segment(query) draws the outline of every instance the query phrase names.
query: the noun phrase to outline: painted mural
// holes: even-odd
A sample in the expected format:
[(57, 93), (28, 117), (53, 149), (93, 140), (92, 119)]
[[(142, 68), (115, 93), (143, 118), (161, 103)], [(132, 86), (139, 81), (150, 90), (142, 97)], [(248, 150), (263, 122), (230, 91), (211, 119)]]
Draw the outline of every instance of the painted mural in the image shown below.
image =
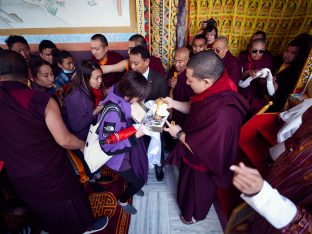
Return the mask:
[(0, 0), (0, 29), (16, 29), (33, 28), (84, 27), (126, 27), (131, 25), (130, 12), (130, 0)]

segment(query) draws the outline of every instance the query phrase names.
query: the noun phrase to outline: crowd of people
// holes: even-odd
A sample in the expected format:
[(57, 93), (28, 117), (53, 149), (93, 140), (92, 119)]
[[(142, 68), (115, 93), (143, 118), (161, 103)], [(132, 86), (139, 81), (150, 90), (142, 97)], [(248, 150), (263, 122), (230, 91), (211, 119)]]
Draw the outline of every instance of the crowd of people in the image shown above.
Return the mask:
[[(256, 211), (268, 221), (257, 217), (253, 220), (256, 233), (271, 233), (272, 228), (286, 231), (290, 228), (298, 228), (303, 221), (305, 230), (311, 230), (310, 196), (293, 199), (290, 189), (303, 191), (302, 187), (281, 185), (270, 175), (265, 182), (257, 171), (242, 164), (235, 166), (241, 126), (270, 100), (274, 102), (269, 111), (281, 112), (289, 96), (295, 87), (298, 77), (311, 46), (311, 36), (303, 33), (288, 43), (281, 57), (275, 57), (267, 50), (266, 32), (259, 31), (253, 34), (249, 46), (236, 57), (231, 54), (227, 37), (218, 35), (218, 28), (209, 24), (206, 29), (195, 36), (189, 46), (176, 48), (172, 67), (166, 72), (159, 58), (150, 55), (145, 38), (138, 34), (131, 36), (129, 42), (128, 59), (108, 49), (108, 41), (103, 34), (95, 34), (90, 39), (91, 57), (76, 66), (74, 57), (67, 50), (59, 50), (52, 41), (44, 40), (39, 44), (38, 56), (33, 55), (24, 36), (12, 35), (6, 39), (8, 50), (0, 50), (0, 120), (1, 153), (0, 160), (4, 161), (7, 176), (18, 196), (34, 213), (40, 221), (43, 230), (53, 233), (91, 233), (104, 229), (108, 222), (108, 217), (93, 218), (86, 192), (76, 176), (64, 149), (72, 150), (82, 161), (90, 183), (96, 183), (102, 176), (100, 171), (91, 172), (84, 160), (83, 152), (90, 125), (100, 121), (99, 140), (102, 150), (112, 157), (105, 165), (126, 180), (128, 186), (116, 203), (127, 213), (134, 215), (138, 210), (127, 201), (135, 195), (144, 196), (142, 189), (147, 180), (149, 164), (146, 151), (150, 141), (141, 124), (134, 134), (123, 140), (110, 144), (105, 141), (107, 137), (133, 125), (134, 121), (131, 117), (131, 104), (163, 98), (170, 112), (166, 126), (161, 134), (162, 157), (154, 165), (158, 181), (164, 179), (163, 166), (168, 163), (179, 167), (179, 179), (177, 189), (177, 202), (181, 211), (180, 219), (185, 224), (192, 224), (205, 219), (216, 196), (217, 188), (227, 188), (233, 183), (243, 194), (245, 200), (253, 198), (253, 203), (258, 204), (265, 199), (263, 190), (272, 190), (270, 183), (282, 193), (275, 192), (275, 198), (288, 215), (279, 221), (256, 206)], [(272, 175), (276, 174), (275, 167), (295, 174), (296, 170), (283, 162), (288, 161), (305, 170), (295, 158), (288, 159), (294, 150), (309, 157), (310, 148), (303, 152), (300, 147), (309, 137), (310, 121), (306, 117), (301, 128), (301, 134), (295, 134), (291, 145), (272, 167)], [(255, 76), (262, 68), (269, 68), (273, 76), (275, 95), (270, 97), (265, 79), (253, 79), (248, 87), (239, 87), (240, 82)], [(291, 179), (287, 173), (279, 179), (284, 183)], [(165, 149), (171, 152), (167, 158), (163, 157)], [(310, 108), (305, 116), (310, 115)]]

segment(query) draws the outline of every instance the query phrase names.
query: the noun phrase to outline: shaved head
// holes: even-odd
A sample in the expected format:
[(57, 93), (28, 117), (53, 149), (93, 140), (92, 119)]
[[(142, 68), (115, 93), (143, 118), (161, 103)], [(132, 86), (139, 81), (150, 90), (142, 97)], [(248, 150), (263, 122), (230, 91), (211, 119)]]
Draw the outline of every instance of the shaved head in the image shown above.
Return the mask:
[(178, 54), (184, 56), (185, 57), (189, 57), (190, 53), (189, 49), (188, 49), (185, 47), (180, 47), (182, 48), (178, 48), (175, 52), (176, 56)]
[(228, 47), (228, 40), (225, 36), (221, 36), (215, 39), (215, 42), (218, 42), (216, 41), (223, 43), (224, 46)]
[(175, 52), (174, 61), (173, 61), (177, 72), (179, 72), (183, 71), (186, 67), (186, 65), (189, 59), (190, 53), (189, 49), (188, 49), (185, 47), (180, 47), (182, 48), (178, 48)]
[(17, 52), (10, 50), (1, 50), (0, 53), (0, 65), (1, 63), (0, 70), (0, 80), (6, 79), (19, 80), (26, 80), (26, 79), (28, 75), (28, 68), (26, 60), (24, 59), (22, 55)]
[(264, 45), (265, 46), (266, 45), (265, 41), (261, 38), (257, 38), (259, 39), (255, 39), (253, 42), (252, 40), (251, 47), (258, 45)]

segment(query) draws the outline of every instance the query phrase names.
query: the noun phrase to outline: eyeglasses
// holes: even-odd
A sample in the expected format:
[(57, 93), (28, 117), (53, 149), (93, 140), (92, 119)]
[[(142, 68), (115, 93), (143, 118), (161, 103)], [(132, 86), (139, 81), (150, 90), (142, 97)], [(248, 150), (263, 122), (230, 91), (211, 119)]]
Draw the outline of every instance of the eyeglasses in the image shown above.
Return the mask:
[(254, 50), (250, 51), (254, 54), (255, 54), (259, 52), (261, 54), (262, 54), (266, 51), (264, 50)]
[(189, 58), (185, 58), (185, 59), (178, 60), (174, 59), (173, 62), (174, 63), (183, 63), (184, 61), (188, 61)]
[(220, 54), (221, 52), (224, 48), (211, 48), (215, 53)]

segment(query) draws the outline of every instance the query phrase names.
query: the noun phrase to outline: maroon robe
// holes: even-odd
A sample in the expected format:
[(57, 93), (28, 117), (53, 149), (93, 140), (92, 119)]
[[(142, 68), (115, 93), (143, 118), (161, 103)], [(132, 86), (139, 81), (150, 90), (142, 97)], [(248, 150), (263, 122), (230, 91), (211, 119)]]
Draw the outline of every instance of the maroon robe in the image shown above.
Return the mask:
[(247, 51), (243, 51), (245, 52), (240, 53), (238, 58), (240, 63), (242, 73), (243, 72), (249, 70), (258, 70), (264, 68), (269, 68), (271, 71), (273, 67), (273, 65), (272, 54), (269, 52), (265, 52), (260, 60), (252, 60), (249, 58), (249, 54)]
[[(190, 221), (192, 217), (196, 220), (204, 220), (215, 198), (217, 187), (227, 187), (231, 184), (232, 174), (228, 168), (234, 163), (236, 156), (240, 129), (242, 122), (247, 110), (247, 104), (244, 98), (235, 92), (227, 89), (223, 90), (222, 89), (204, 98), (202, 101), (192, 102), (190, 111), (186, 118), (184, 130), (186, 134), (186, 143), (192, 148), (193, 153), (188, 150), (184, 144), (178, 144), (172, 153), (166, 161), (166, 163), (175, 164), (179, 166), (179, 178), (177, 192), (177, 196), (178, 204), (182, 214), (186, 221)], [(218, 79), (213, 86), (219, 86)]]
[(230, 51), (227, 51), (225, 57), (222, 59), (226, 68), (227, 71), (230, 79), (231, 79), (237, 86), (240, 79), (240, 72), (241, 74), (240, 66), (238, 58), (233, 55), (232, 55)]
[[(177, 82), (175, 87), (173, 90), (173, 99), (179, 101), (185, 102), (190, 100), (190, 97), (194, 95), (194, 93), (190, 86), (186, 84), (187, 77), (186, 76), (186, 68), (183, 72), (178, 75)], [(182, 127), (183, 127), (184, 122), (186, 117), (186, 114), (184, 114), (174, 109), (172, 111), (172, 118), (176, 123)], [(168, 80), (172, 79), (175, 70), (174, 66), (172, 66), (168, 74)]]
[[(251, 82), (249, 87), (243, 88), (238, 88), (239, 93), (242, 95), (249, 101), (250, 105), (250, 112), (254, 114), (258, 112), (267, 102), (265, 98), (266, 93), (267, 95), (266, 81), (263, 79), (256, 79)], [(239, 55), (239, 60), (241, 68), (241, 71), (244, 72), (248, 70), (259, 70), (263, 68), (269, 68), (271, 71), (273, 66), (272, 57), (270, 53), (264, 53), (264, 54), (260, 60), (251, 60), (248, 56), (248, 52), (244, 52)]]
[(64, 150), (56, 143), (47, 126), (45, 120), (45, 109), (50, 98), (47, 93), (29, 89), (26, 85), (15, 81), (6, 81), (0, 83), (2, 88), (0, 88), (0, 114), (1, 118), (0, 125), (0, 146), (1, 150), (0, 159), (4, 161), (6, 166), (6, 171), (10, 182), (20, 199), (24, 201), (37, 215), (41, 221), (44, 229), (49, 232), (60, 233), (81, 233), (87, 229), (91, 224), (93, 219), (88, 198), (82, 186), (76, 177)]
[[(105, 74), (103, 76), (103, 82), (105, 87), (108, 88), (112, 86), (112, 85), (116, 83), (120, 80), (124, 73), (122, 72), (113, 72), (115, 73), (111, 73)], [(106, 63), (102, 63), (104, 59), (100, 60), (95, 60), (101, 65), (113, 65), (125, 59), (118, 53), (113, 51), (108, 51), (106, 57), (107, 55), (107, 59)], [(93, 59), (95, 59), (94, 56)]]
[(285, 142), (286, 151), (275, 161), (271, 170), (266, 180), (284, 196), (291, 200), (298, 208), (298, 212), (294, 220), (281, 230), (276, 229), (263, 218), (259, 215), (255, 216), (252, 223), (252, 233), (283, 233), (308, 233), (312, 233), (312, 179), (311, 175), (312, 169), (312, 106), (302, 115), (302, 124), (298, 130), (294, 134), (294, 135)]
[(160, 74), (161, 74), (166, 77), (167, 75), (161, 61), (158, 57), (152, 55), (150, 58), (149, 66), (150, 68), (151, 69), (158, 72)]

